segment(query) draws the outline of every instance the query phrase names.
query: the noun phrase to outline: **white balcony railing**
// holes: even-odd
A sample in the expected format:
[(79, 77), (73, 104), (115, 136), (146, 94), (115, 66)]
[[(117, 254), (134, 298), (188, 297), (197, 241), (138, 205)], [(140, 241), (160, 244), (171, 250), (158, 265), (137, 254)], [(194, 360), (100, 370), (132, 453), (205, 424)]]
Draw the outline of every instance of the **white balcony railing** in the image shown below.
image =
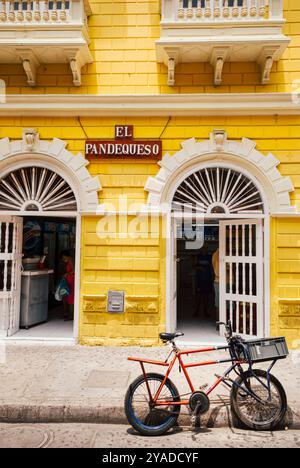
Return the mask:
[(262, 68), (262, 84), (269, 82), (273, 62), (279, 60), (290, 41), (283, 33), (284, 18), (283, 13), (283, 0), (162, 0), (161, 38), (156, 42), (157, 57), (158, 63), (165, 63), (168, 68), (168, 84), (171, 86), (175, 84), (175, 68), (178, 63), (197, 62), (210, 62), (215, 72), (214, 81), (215, 85), (221, 85), (223, 65), (226, 61), (235, 62), (256, 61)]
[(7, 23), (23, 24), (26, 23), (40, 24), (44, 22), (47, 23), (57, 23), (70, 21), (71, 17), (71, 1), (62, 0), (58, 1), (29, 0), (23, 1), (2, 1), (0, 3), (0, 24)]
[(193, 20), (212, 21), (212, 20), (216, 22), (221, 21), (251, 20), (266, 19), (269, 17), (269, 0), (177, 0), (177, 19), (180, 21), (189, 21)]
[(73, 82), (76, 87), (81, 85), (81, 67), (87, 63), (91, 63), (92, 59), (89, 49), (89, 40), (87, 18), (91, 12), (88, 0), (0, 0), (0, 63), (22, 63), (27, 76), (28, 84), (32, 86), (36, 85), (36, 72), (39, 65), (43, 63), (64, 63), (69, 62), (73, 76)]

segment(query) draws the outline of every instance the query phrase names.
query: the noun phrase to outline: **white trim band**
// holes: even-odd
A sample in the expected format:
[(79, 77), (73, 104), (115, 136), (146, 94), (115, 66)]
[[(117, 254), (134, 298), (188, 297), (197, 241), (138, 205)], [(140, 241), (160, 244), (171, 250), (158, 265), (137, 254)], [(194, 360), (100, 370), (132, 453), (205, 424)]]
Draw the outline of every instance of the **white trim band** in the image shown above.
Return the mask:
[(71, 95), (58, 95), (54, 94), (48, 95), (8, 95), (0, 103), (0, 116), (20, 116), (21, 111), (23, 116), (104, 116), (173, 116), (242, 115), (300, 115), (300, 85), (294, 93), (254, 93), (178, 94), (144, 95)]

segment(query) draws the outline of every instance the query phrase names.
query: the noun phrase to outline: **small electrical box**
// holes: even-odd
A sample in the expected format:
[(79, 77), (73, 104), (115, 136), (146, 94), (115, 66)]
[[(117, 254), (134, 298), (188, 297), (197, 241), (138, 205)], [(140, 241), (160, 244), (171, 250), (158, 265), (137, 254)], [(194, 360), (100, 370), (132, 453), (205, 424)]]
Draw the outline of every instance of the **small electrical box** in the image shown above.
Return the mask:
[(124, 313), (125, 309), (125, 292), (123, 291), (109, 291), (108, 294), (108, 313)]

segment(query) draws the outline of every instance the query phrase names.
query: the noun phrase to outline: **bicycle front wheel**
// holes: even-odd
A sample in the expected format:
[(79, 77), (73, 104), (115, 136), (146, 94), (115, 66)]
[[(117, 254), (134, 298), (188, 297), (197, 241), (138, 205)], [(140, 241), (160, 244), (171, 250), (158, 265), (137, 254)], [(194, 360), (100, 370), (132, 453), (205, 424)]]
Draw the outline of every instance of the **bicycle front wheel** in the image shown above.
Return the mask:
[[(125, 411), (128, 421), (132, 427), (140, 433), (147, 436), (156, 436), (164, 434), (176, 424), (180, 411), (180, 405), (173, 405), (153, 406), (153, 400), (165, 377), (162, 375), (154, 373), (148, 373), (147, 376), (148, 385), (143, 375), (137, 378), (129, 387), (125, 398)], [(174, 384), (168, 378), (159, 394), (159, 403), (169, 402), (180, 402), (180, 397), (178, 391)], [(151, 396), (149, 395), (149, 389)]]
[[(262, 431), (273, 430), (279, 428), (286, 415), (287, 409), (287, 400), (285, 391), (280, 382), (272, 375), (270, 375), (270, 394), (268, 390), (268, 377), (266, 372), (262, 370), (254, 370), (245, 373), (243, 378), (239, 376), (236, 380), (231, 392), (231, 409), (232, 413), (243, 427), (253, 430)], [(259, 398), (261, 402), (256, 400), (251, 394)], [(249, 395), (246, 390), (251, 393)]]

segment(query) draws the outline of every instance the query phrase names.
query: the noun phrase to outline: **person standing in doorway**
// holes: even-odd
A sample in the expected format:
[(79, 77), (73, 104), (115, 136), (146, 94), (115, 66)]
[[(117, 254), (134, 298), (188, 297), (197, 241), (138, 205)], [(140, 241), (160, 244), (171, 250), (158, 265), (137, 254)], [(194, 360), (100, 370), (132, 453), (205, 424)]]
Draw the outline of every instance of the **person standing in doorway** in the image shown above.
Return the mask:
[(215, 303), (216, 313), (217, 319), (219, 316), (219, 304), (220, 288), (219, 279), (220, 281), (219, 264), (219, 247), (214, 253), (212, 257), (212, 262), (214, 273), (214, 279), (215, 299)]
[(210, 256), (206, 245), (204, 245), (197, 255), (195, 268), (196, 268), (196, 291), (197, 295), (196, 304), (196, 308), (193, 316), (196, 317), (200, 315), (204, 316), (205, 318), (209, 318), (210, 316), (209, 312), (210, 298), (212, 291), (213, 276), (211, 254)]
[(68, 284), (70, 290), (70, 294), (64, 298), (63, 302), (64, 308), (64, 320), (67, 321), (73, 320), (74, 316), (74, 298), (75, 290), (74, 292), (75, 286), (75, 274), (74, 261), (72, 257), (70, 252), (66, 250), (62, 252), (61, 257), (63, 262), (65, 266), (65, 270), (64, 277)]

